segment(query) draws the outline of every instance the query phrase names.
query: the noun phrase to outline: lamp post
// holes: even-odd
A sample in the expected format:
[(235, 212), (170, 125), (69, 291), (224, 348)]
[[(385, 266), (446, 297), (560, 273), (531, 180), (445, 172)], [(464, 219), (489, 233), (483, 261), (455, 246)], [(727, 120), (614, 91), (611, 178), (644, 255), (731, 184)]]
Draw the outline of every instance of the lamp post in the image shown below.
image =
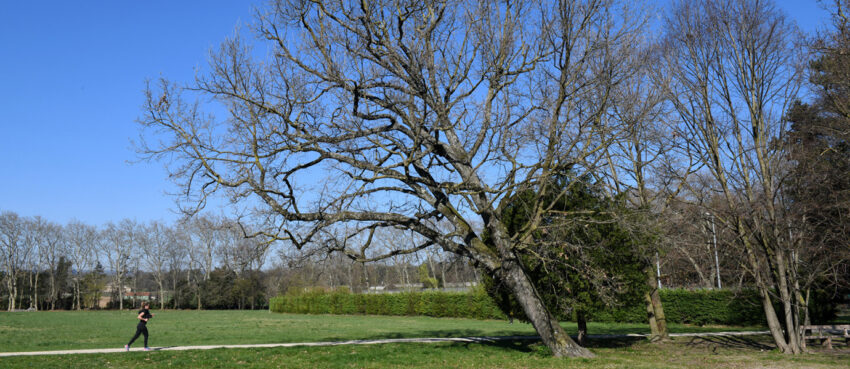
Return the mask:
[(709, 217), (711, 221), (713, 242), (714, 250), (715, 263), (717, 279), (717, 288), (720, 289), (722, 288), (720, 273), (719, 262), (719, 258), (718, 254), (717, 245), (715, 225), (714, 217), (712, 213), (706, 212), (705, 215)]

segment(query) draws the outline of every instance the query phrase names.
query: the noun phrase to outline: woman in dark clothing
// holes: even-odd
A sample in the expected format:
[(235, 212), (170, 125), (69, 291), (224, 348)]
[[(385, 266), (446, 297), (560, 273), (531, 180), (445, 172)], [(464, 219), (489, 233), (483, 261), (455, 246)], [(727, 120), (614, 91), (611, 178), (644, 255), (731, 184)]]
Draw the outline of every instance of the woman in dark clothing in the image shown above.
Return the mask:
[(126, 351), (129, 351), (131, 345), (140, 335), (144, 335), (144, 350), (149, 352), (150, 348), (148, 346), (148, 331), (145, 323), (154, 316), (149, 311), (149, 303), (145, 302), (137, 317), (139, 321), (135, 335), (132, 338), (127, 345), (124, 346)]

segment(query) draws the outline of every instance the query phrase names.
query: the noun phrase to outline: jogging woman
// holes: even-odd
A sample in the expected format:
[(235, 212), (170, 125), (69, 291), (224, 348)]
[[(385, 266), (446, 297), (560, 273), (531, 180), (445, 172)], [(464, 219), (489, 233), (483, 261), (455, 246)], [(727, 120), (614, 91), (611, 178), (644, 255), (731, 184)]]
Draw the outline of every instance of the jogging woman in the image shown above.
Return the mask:
[(144, 350), (149, 352), (150, 348), (148, 346), (148, 331), (145, 323), (154, 316), (149, 311), (149, 303), (145, 302), (142, 309), (139, 312), (137, 317), (139, 321), (135, 335), (132, 338), (127, 345), (124, 346), (126, 351), (129, 351), (132, 344), (140, 335), (144, 335)]

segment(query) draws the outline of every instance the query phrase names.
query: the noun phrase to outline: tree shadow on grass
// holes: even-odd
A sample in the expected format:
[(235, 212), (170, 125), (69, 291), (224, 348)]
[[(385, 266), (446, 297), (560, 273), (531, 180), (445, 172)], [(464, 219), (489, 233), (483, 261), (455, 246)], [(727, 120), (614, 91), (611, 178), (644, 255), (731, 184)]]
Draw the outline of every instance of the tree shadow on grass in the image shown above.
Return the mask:
[(688, 347), (701, 347), (714, 349), (718, 348), (731, 349), (746, 349), (771, 350), (775, 348), (775, 347), (757, 339), (745, 336), (705, 336), (701, 337), (692, 337), (685, 345)]
[[(636, 344), (646, 342), (648, 340), (644, 337), (608, 337), (604, 338), (588, 338), (585, 347), (590, 348), (621, 348), (634, 346)], [(574, 335), (572, 339), (578, 339)]]
[(413, 332), (398, 333), (392, 332), (377, 334), (372, 336), (364, 337), (365, 340), (387, 339), (410, 338), (451, 338), (474, 337), (482, 337), (517, 336), (517, 331), (501, 331), (485, 333), (479, 330), (469, 329), (442, 329), (440, 330), (424, 330)]
[[(522, 352), (536, 352), (548, 350), (538, 336), (516, 335), (516, 332), (498, 332), (485, 335), (481, 331), (473, 330), (433, 330), (402, 334), (396, 333), (383, 334), (365, 338), (367, 340), (422, 337), (427, 338), (482, 338), (472, 342), (456, 342), (451, 345), (459, 347), (468, 347), (472, 345), (483, 345)], [(585, 348), (622, 348), (629, 347), (642, 342), (647, 342), (645, 337), (602, 337), (594, 338), (587, 338)], [(571, 335), (572, 339), (577, 340), (576, 335)]]
[[(499, 340), (469, 343), (453, 343), (458, 347), (467, 347), (471, 345), (484, 345), (502, 350), (536, 354), (545, 357), (551, 356), (551, 352), (547, 346), (537, 337), (530, 337), (508, 340)], [(630, 347), (641, 342), (645, 342), (646, 338), (634, 337), (627, 337), (623, 338), (606, 338), (588, 339), (584, 347), (592, 349), (599, 348), (621, 348)], [(572, 339), (577, 339), (574, 335)]]

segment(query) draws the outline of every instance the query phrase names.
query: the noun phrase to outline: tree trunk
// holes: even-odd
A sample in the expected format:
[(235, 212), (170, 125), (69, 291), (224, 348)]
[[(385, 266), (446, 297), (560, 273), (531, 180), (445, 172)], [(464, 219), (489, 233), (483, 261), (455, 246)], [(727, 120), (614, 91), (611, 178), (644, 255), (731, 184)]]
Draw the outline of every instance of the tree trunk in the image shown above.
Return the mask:
[(799, 342), (800, 340), (798, 315), (795, 314), (794, 303), (793, 299), (797, 294), (790, 291), (794, 283), (788, 283), (791, 276), (787, 271), (783, 250), (778, 250), (775, 255), (776, 262), (779, 275), (779, 287), (780, 296), (783, 306), (783, 311), (785, 319), (786, 333), (786, 337), (789, 353), (798, 354), (802, 352), (802, 348)]
[[(39, 310), (38, 305), (38, 281), (39, 273), (36, 271), (35, 273), (31, 273), (31, 279), (30, 277), (31, 286), (32, 290), (33, 288), (33, 298), (31, 302), (30, 303), (30, 307), (34, 307), (37, 310)], [(32, 274), (35, 274), (34, 283), (33, 282)]]
[(119, 306), (119, 310), (123, 310), (123, 280), (120, 280), (119, 278), (118, 289), (118, 294)]
[(759, 290), (769, 330), (778, 348), (784, 353), (790, 353), (791, 349), (785, 339), (780, 322), (773, 306), (767, 290), (763, 287), (759, 286)]
[(54, 273), (50, 273), (50, 309), (51, 311), (55, 310), (55, 303), (57, 294), (56, 292), (55, 281), (55, 277)]
[[(202, 309), (202, 291), (203, 287), (202, 285), (202, 281), (199, 281), (197, 279), (195, 284), (196, 286), (197, 307), (197, 311)], [(203, 279), (206, 280), (206, 277)], [(188, 280), (188, 275), (187, 278)]]
[(77, 311), (83, 310), (81, 304), (83, 300), (82, 295), (81, 297), (82, 292), (81, 285), (81, 281), (78, 280), (75, 288), (76, 290)]
[(17, 296), (17, 285), (14, 280), (15, 276), (11, 276), (11, 282), (8, 283), (9, 288), (10, 292), (9, 299), (9, 311), (14, 311), (16, 307), (15, 300)]
[(586, 345), (587, 331), (587, 322), (585, 314), (582, 310), (577, 310), (576, 315), (577, 324), (578, 328), (578, 334), (577, 341), (579, 345), (584, 346)]
[(16, 306), (15, 304), (15, 300), (17, 296), (17, 287), (15, 278), (17, 277), (14, 274), (8, 273), (7, 277), (7, 286), (9, 290), (9, 300), (8, 311), (14, 311)]
[(587, 349), (579, 345), (568, 336), (559, 323), (546, 307), (525, 273), (515, 259), (502, 262), (501, 276), (523, 309), (527, 317), (538, 333), (543, 341), (556, 357), (594, 357), (595, 355)]
[(164, 287), (162, 281), (160, 281), (158, 282), (159, 290), (159, 295), (160, 305), (160, 309), (165, 309), (164, 304), (165, 302), (163, 297), (164, 295)]
[(645, 295), (645, 299), (647, 308), (647, 316), (651, 331), (650, 342), (656, 342), (669, 340), (669, 335), (666, 324), (666, 318), (664, 312), (657, 285), (657, 277), (651, 266), (647, 270), (647, 282), (649, 289)]
[[(767, 286), (761, 273), (761, 265), (759, 261), (752, 250), (752, 246), (747, 239), (743, 239), (745, 249), (747, 253), (747, 257), (762, 301), (763, 309), (770, 333), (777, 347), (781, 352), (786, 353), (792, 352), (784, 336), (781, 324), (772, 303), (770, 296), (770, 288)], [(741, 227), (739, 219), (739, 228)]]

